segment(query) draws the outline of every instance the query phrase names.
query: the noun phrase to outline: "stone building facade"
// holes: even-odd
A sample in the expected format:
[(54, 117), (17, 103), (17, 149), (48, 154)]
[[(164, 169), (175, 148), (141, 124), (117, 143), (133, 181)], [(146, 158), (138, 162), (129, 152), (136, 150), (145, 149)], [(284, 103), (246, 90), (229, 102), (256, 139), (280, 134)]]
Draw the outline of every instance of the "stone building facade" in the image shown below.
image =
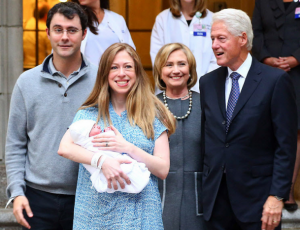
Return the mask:
[(23, 54), (22, 43), (23, 45), (22, 37), (23, 33), (22, 24), (22, 0), (0, 0), (0, 230), (12, 230), (21, 229), (16, 223), (15, 218), (13, 217), (11, 209), (4, 210), (5, 204), (7, 200), (5, 192), (6, 186), (6, 180), (5, 167), (4, 154), (6, 130), (9, 111), (9, 105), (11, 93), (14, 85), (18, 77), (23, 71)]

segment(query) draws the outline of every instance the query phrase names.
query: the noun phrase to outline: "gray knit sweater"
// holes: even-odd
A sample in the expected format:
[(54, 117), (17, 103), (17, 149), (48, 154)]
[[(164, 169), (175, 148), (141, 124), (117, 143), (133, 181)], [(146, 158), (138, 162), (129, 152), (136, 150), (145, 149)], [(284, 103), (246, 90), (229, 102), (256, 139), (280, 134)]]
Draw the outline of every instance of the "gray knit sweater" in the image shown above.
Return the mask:
[(5, 154), (7, 177), (8, 184), (7, 191), (8, 198), (24, 194), (27, 185), (36, 189), (57, 194), (75, 194), (78, 168), (78, 164), (62, 157), (57, 154), (58, 148), (61, 140), (69, 125), (71, 124), (76, 112), (89, 95), (94, 85), (97, 72), (97, 67), (92, 65), (84, 58), (78, 74), (70, 79), (67, 84), (61, 84), (56, 77), (49, 73), (49, 61), (52, 55), (45, 59), (44, 63), (36, 67), (21, 74), (15, 85), (12, 95), (11, 100), (6, 145), (6, 156)]

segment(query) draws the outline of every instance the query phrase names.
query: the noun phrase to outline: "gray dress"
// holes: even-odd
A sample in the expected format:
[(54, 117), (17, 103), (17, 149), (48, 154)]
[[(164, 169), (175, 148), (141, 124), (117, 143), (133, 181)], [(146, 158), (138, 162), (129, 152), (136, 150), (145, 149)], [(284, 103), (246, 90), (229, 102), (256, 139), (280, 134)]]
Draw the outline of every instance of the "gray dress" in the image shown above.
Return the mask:
[[(202, 212), (201, 190), (202, 178), (201, 166), (200, 143), (201, 120), (200, 97), (199, 93), (193, 92), (192, 97), (192, 102), (193, 102), (191, 114), (185, 119), (181, 120), (177, 120), (177, 126), (176, 131), (170, 138), (170, 159), (171, 163), (170, 167), (170, 171), (165, 181), (159, 180), (159, 189), (162, 199), (163, 217), (164, 229), (167, 230), (201, 230), (205, 229), (204, 226)], [(167, 102), (172, 113), (177, 116), (182, 116), (186, 114), (189, 104), (189, 100), (173, 100), (167, 99)], [(156, 96), (163, 102), (163, 96), (162, 93)]]

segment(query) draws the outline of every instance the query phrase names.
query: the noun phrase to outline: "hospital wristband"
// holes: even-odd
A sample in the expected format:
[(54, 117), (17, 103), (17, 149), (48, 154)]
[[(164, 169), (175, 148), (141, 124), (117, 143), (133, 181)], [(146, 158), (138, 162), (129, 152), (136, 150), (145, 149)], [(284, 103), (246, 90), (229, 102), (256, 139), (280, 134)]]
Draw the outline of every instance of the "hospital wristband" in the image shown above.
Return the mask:
[(99, 162), (98, 168), (101, 170), (103, 164), (106, 158), (105, 154), (104, 156), (103, 154), (100, 160), (100, 164)]
[(102, 153), (95, 153), (92, 158), (91, 161), (91, 166), (95, 167), (96, 169), (98, 164), (99, 159), (102, 155)]

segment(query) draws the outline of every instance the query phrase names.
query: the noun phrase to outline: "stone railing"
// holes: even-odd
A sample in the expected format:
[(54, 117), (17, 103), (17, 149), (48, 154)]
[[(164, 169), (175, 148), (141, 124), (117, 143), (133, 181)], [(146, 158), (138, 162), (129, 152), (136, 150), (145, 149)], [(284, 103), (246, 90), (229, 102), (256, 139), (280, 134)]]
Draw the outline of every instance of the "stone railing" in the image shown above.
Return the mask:
[(11, 230), (21, 230), (21, 228), (19, 224), (17, 222), (12, 212), (12, 209), (0, 209), (0, 229)]

